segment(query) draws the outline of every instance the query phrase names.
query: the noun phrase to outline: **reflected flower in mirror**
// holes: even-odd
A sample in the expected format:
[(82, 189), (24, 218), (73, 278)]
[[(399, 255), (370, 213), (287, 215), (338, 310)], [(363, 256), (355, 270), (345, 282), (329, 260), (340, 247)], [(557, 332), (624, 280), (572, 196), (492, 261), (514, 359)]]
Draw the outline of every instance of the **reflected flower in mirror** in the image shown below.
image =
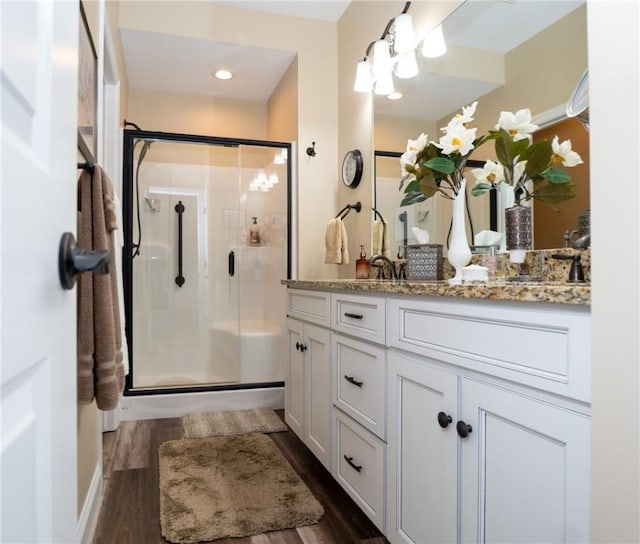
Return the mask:
[(523, 109), (514, 113), (502, 111), (494, 131), (490, 131), (487, 139), (495, 140), (495, 150), (498, 164), (488, 160), (483, 169), (473, 169), (472, 173), (476, 179), (476, 183), (472, 190), (472, 195), (477, 196), (484, 194), (494, 186), (504, 183), (512, 187), (516, 204), (532, 199), (554, 205), (574, 197), (575, 184), (571, 180), (571, 176), (559, 166), (572, 167), (583, 162), (579, 154), (572, 150), (570, 139), (560, 142), (556, 135), (550, 143), (548, 139), (532, 142), (532, 135), (539, 127), (532, 123), (530, 109)]

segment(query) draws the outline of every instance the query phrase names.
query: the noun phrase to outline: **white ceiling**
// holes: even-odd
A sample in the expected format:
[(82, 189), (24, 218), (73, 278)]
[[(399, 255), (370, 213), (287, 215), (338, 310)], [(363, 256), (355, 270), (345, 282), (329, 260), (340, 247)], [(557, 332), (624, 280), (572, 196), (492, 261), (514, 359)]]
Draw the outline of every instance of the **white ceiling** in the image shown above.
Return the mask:
[[(121, 29), (121, 35), (130, 88), (232, 98), (251, 101), (266, 102), (289, 65), (295, 57), (295, 52), (244, 46), (126, 29)], [(484, 49), (503, 53), (525, 41), (547, 26), (583, 4), (585, 0), (500, 0), (491, 2), (484, 0), (469, 0), (445, 21), (444, 32), (448, 44)], [(437, 120), (476, 98), (493, 90), (496, 85), (487, 82), (439, 75), (432, 72), (422, 72), (418, 77), (410, 80), (395, 80), (396, 86), (406, 96), (401, 100), (392, 102), (382, 97), (375, 97), (376, 114), (380, 114)], [(349, 1), (302, 1), (274, 2), (266, 1), (221, 1), (239, 7), (316, 19), (336, 21), (348, 5)], [(235, 77), (227, 81), (221, 81), (211, 77), (211, 71), (224, 67), (234, 72)], [(372, 40), (382, 29), (371, 28)]]

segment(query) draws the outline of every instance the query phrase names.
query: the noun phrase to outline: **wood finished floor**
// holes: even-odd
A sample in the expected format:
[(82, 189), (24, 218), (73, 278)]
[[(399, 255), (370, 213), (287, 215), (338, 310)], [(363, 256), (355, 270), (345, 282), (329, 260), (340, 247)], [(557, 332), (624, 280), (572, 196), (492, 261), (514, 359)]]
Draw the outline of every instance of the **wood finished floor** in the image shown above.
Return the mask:
[[(118, 431), (103, 434), (104, 480), (104, 496), (93, 544), (154, 544), (167, 542), (161, 537), (159, 521), (159, 499), (157, 450), (160, 444), (166, 441), (182, 438), (180, 418), (122, 422)], [(269, 434), (289, 462), (325, 509), (325, 514), (318, 524), (243, 538), (216, 539), (215, 544), (389, 544), (379, 531), (335, 481), (321, 464), (308, 450), (292, 431)]]

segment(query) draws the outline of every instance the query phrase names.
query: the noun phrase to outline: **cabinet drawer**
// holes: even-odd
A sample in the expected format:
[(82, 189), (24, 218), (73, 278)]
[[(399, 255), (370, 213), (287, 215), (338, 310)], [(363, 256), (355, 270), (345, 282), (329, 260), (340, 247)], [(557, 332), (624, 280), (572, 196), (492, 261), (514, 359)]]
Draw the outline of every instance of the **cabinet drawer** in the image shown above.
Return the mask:
[(385, 439), (386, 355), (384, 348), (359, 341), (334, 333), (333, 340), (333, 403), (383, 440)]
[(347, 416), (334, 407), (334, 418), (335, 440), (333, 465), (333, 476), (380, 530), (384, 532), (384, 488), (385, 444)]
[(330, 327), (330, 311), (331, 301), (330, 294), (325, 292), (294, 289), (287, 289), (287, 312), (288, 316), (296, 318), (326, 327)]
[(332, 329), (385, 345), (386, 338), (385, 329), (385, 299), (380, 297), (371, 297), (358, 295), (332, 294)]
[(449, 299), (445, 301), (431, 299), (421, 300), (392, 298), (389, 302), (389, 345), (395, 347), (527, 385), (587, 402), (590, 400), (590, 316), (588, 308), (539, 303), (509, 303), (489, 301), (472, 302)]

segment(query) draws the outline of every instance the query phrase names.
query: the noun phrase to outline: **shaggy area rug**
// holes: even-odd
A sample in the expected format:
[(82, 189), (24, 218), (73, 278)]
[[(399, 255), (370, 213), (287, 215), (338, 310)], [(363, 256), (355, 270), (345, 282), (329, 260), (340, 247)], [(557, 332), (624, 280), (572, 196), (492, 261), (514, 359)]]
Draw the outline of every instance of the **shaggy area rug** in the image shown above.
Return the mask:
[(287, 431), (287, 426), (272, 409), (248, 409), (243, 410), (195, 413), (185, 414), (181, 419), (184, 438), (201, 438), (224, 435), (235, 435), (249, 433), (266, 433)]
[(198, 439), (173, 440), (162, 444), (159, 448), (160, 515), (161, 533), (167, 541), (183, 544), (233, 537), (243, 537), (271, 531), (313, 524), (323, 516), (324, 510), (269, 437), (258, 433)]

